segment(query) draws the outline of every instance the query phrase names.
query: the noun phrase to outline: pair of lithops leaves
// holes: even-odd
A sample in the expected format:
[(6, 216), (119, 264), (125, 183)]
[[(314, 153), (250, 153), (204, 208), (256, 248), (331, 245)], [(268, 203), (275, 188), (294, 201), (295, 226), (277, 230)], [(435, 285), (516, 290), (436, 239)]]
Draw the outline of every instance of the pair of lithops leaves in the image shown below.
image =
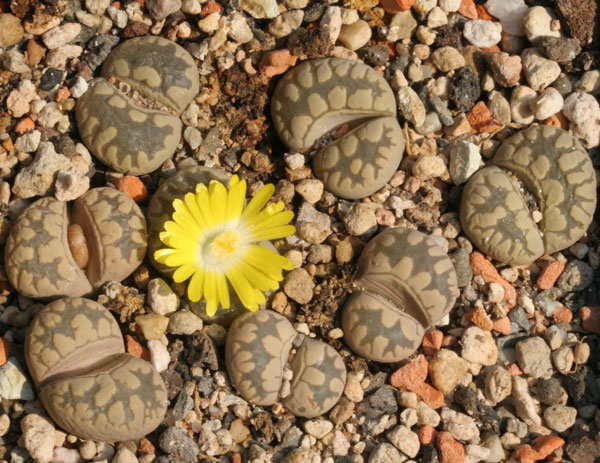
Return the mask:
[(132, 273), (141, 263), (145, 255), (147, 243), (146, 221), (140, 209), (134, 201), (126, 195), (113, 188), (103, 187), (90, 190), (75, 200), (71, 206), (66, 202), (50, 197), (41, 198), (30, 205), (20, 214), (12, 227), (5, 246), (5, 268), (10, 282), (17, 291), (28, 297), (49, 299), (58, 297), (87, 295), (108, 281), (120, 281)]
[(418, 231), (405, 228), (391, 228), (379, 234), (368, 243), (358, 260), (354, 282), (358, 289), (344, 303), (341, 321), (345, 340), (352, 350), (367, 359), (385, 363), (402, 361), (418, 349), (426, 330), (451, 311), (459, 294), (456, 273), (451, 261), (443, 249), (430, 237)]
[[(157, 169), (174, 153), (181, 138), (182, 124), (178, 116), (183, 112), (199, 91), (199, 76), (194, 60), (188, 52), (178, 45), (164, 38), (147, 36), (128, 40), (112, 51), (103, 64), (101, 77), (90, 82), (89, 89), (79, 99), (76, 106), (76, 118), (81, 137), (92, 153), (105, 164), (118, 171), (138, 175), (149, 173)], [(127, 89), (135, 91), (140, 98), (135, 99), (126, 94)]]
[(332, 130), (347, 123), (351, 130), (327, 145), (316, 154), (313, 164), (315, 175), (323, 181), (327, 190), (343, 198), (356, 199), (368, 196), (383, 187), (398, 168), (404, 152), (404, 136), (397, 120), (395, 95), (385, 79), (374, 70), (361, 62), (344, 59), (328, 58), (307, 61), (292, 69), (278, 82), (272, 98), (271, 111), (274, 125), (281, 140), (290, 148), (299, 152), (306, 152), (322, 137)]
[(150, 363), (126, 353), (120, 328), (111, 313), (98, 303), (82, 298), (64, 298), (52, 302), (40, 311), (29, 327), (25, 343), (25, 355), (30, 375), (39, 391), (39, 398), (49, 414), (58, 425), (70, 433), (83, 439), (112, 442), (139, 439), (151, 432), (163, 421), (168, 404), (167, 391), (163, 380)]
[[(582, 237), (591, 223), (596, 205), (596, 175), (589, 155), (578, 140), (562, 129), (550, 126), (532, 126), (517, 133), (502, 143), (491, 162), (495, 165), (480, 170), (472, 177), (464, 188), (460, 208), (460, 220), (463, 229), (476, 246), (491, 257), (501, 262), (513, 265), (527, 265), (546, 253), (553, 253), (569, 247)], [(536, 199), (541, 217), (539, 224), (534, 221), (519, 187), (502, 167), (515, 175)]]
[[(230, 327), (227, 337), (225, 351), (227, 368), (231, 382), (245, 399), (257, 405), (266, 406), (273, 405), (279, 400), (284, 378), (284, 370), (288, 362), (293, 375), (290, 384), (289, 393), (281, 401), (283, 406), (296, 415), (311, 418), (325, 413), (337, 403), (343, 391), (346, 381), (346, 371), (344, 362), (340, 355), (334, 348), (323, 342), (297, 333), (290, 322), (284, 316), (269, 310), (260, 310), (256, 312), (248, 312), (236, 318)], [(293, 351), (293, 359), (289, 358)]]

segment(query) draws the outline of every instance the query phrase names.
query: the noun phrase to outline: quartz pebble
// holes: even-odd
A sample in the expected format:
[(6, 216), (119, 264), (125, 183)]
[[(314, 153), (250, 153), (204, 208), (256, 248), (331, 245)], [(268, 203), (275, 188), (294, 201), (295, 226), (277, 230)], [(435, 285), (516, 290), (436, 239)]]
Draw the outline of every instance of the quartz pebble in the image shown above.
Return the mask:
[(439, 156), (420, 156), (413, 165), (412, 172), (415, 177), (422, 180), (428, 180), (432, 178), (441, 177), (446, 171), (446, 164), (444, 159)]
[(202, 330), (203, 324), (202, 319), (192, 312), (185, 310), (181, 310), (172, 314), (169, 318), (168, 332), (177, 335), (190, 335), (197, 331)]
[(464, 331), (461, 339), (462, 349), (461, 356), (466, 360), (483, 365), (492, 365), (496, 363), (498, 355), (498, 349), (490, 331), (485, 331), (476, 326), (471, 326)]
[(541, 425), (542, 420), (537, 411), (535, 400), (530, 395), (527, 381), (524, 377), (518, 376), (512, 376), (512, 391), (511, 395), (514, 401), (516, 411), (518, 416), (530, 426), (537, 426)]
[(370, 27), (366, 21), (360, 19), (351, 24), (342, 25), (338, 40), (347, 48), (354, 51), (365, 46), (371, 38), (372, 32)]
[(425, 106), (415, 91), (410, 87), (406, 86), (399, 89), (397, 93), (398, 108), (402, 115), (415, 126), (420, 126), (425, 122), (426, 112)]
[(417, 27), (417, 23), (410, 10), (406, 11), (402, 11), (398, 12), (391, 18), (388, 31), (386, 38), (389, 41), (397, 41), (410, 38)]
[(536, 99), (531, 102), (531, 109), (536, 120), (544, 120), (561, 111), (563, 107), (564, 103), (563, 97), (560, 94), (554, 87), (548, 87), (542, 91), (540, 95)]
[(568, 120), (571, 121), (570, 128), (576, 136), (582, 139), (583, 143), (586, 148), (592, 148), (600, 145), (600, 107), (596, 98), (588, 93), (578, 92), (574, 92), (566, 98), (564, 102), (563, 113)]
[(561, 433), (566, 431), (574, 425), (577, 415), (577, 409), (567, 406), (558, 404), (560, 405), (553, 405), (545, 409), (543, 415), (546, 425), (553, 430)]
[(469, 371), (468, 363), (453, 351), (446, 349), (440, 349), (432, 358), (429, 363), (429, 373), (434, 387), (445, 394), (451, 392)]
[(449, 170), (450, 176), (453, 182), (457, 185), (463, 184), (478, 170), (481, 163), (481, 156), (479, 147), (469, 142), (463, 140), (451, 144), (449, 148), (450, 161)]
[(446, 407), (444, 407), (441, 412), (441, 416), (444, 431), (448, 431), (456, 439), (462, 441), (479, 441), (479, 430), (474, 419), (465, 414), (456, 411)]
[(534, 48), (529, 48), (524, 50), (521, 56), (523, 63), (523, 67), (526, 78), (531, 88), (536, 91), (541, 91), (547, 87), (558, 78), (561, 72), (561, 69), (558, 63), (544, 58), (540, 52)]
[(560, 37), (560, 31), (552, 29), (552, 21), (557, 18), (550, 9), (540, 6), (530, 7), (523, 17), (523, 24), (527, 38), (534, 46), (539, 38), (546, 37)]
[(502, 27), (500, 23), (478, 19), (473, 19), (473, 20), (466, 22), (464, 27), (463, 34), (466, 39), (472, 44), (480, 48), (488, 48), (499, 43), (501, 39)]
[(160, 315), (167, 315), (176, 311), (179, 305), (179, 298), (167, 283), (166, 281), (160, 278), (156, 278), (148, 281), (147, 292), (147, 304), (154, 313)]
[(55, 430), (50, 420), (37, 414), (33, 413), (25, 416), (20, 423), (21, 427), (23, 443), (28, 452), (35, 461), (41, 463), (49, 463), (53, 458), (53, 451), (55, 443)]
[(525, 36), (525, 30), (523, 26), (523, 19), (529, 9), (524, 0), (488, 0), (485, 4), (485, 8), (489, 14), (499, 19), (504, 31), (514, 36)]
[(35, 398), (32, 386), (25, 375), (21, 366), (16, 358), (10, 357), (6, 363), (0, 368), (0, 398), (7, 400), (21, 400), (30, 401)]
[(432, 61), (436, 68), (442, 72), (446, 73), (459, 68), (465, 65), (465, 61), (463, 55), (455, 48), (450, 46), (446, 46), (435, 49), (431, 56)]
[(420, 444), (418, 435), (412, 431), (407, 426), (399, 425), (386, 434), (387, 439), (399, 450), (410, 458), (414, 458), (418, 453), (420, 448)]
[(403, 458), (398, 451), (393, 445), (386, 443), (380, 443), (374, 449), (369, 456), (368, 463), (394, 463), (402, 461)]
[(498, 403), (502, 401), (510, 395), (512, 391), (512, 381), (510, 373), (504, 368), (498, 365), (496, 365), (489, 370), (485, 379), (485, 391), (486, 397), (495, 402)]
[(551, 353), (550, 349), (542, 337), (536, 336), (516, 343), (516, 358), (522, 371), (527, 374), (535, 378), (540, 378), (549, 377), (553, 371), (551, 359)]
[(377, 227), (377, 220), (374, 209), (368, 205), (363, 203), (355, 203), (349, 208), (348, 212), (344, 218), (344, 223), (348, 232), (352, 235), (359, 236), (369, 232), (375, 231)]
[(527, 125), (532, 124), (534, 117), (531, 107), (532, 102), (537, 98), (537, 93), (529, 87), (522, 85), (515, 87), (511, 94), (510, 105), (512, 121), (518, 124)]

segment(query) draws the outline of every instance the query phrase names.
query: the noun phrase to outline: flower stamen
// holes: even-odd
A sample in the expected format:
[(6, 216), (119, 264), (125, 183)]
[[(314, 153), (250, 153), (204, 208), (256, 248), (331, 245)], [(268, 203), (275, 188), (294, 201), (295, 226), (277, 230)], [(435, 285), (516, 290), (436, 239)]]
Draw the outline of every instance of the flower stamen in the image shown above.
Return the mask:
[(231, 259), (231, 256), (238, 250), (239, 246), (239, 235), (232, 231), (222, 233), (216, 237), (209, 247), (212, 254), (216, 257), (220, 259), (227, 260)]

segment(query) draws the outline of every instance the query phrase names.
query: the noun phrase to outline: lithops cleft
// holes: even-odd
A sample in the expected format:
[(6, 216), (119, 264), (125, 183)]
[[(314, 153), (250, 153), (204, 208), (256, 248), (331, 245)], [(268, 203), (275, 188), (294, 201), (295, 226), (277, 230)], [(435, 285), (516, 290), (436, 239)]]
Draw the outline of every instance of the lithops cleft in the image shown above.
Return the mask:
[(103, 187), (90, 190), (74, 201), (71, 207), (65, 202), (49, 197), (42, 198), (28, 206), (17, 219), (11, 230), (5, 246), (5, 264), (7, 276), (15, 289), (25, 296), (36, 298), (52, 298), (66, 296), (81, 296), (89, 293), (108, 281), (121, 281), (129, 275), (139, 266), (145, 255), (147, 238), (146, 221), (140, 209), (130, 197), (112, 188)]
[(328, 190), (343, 198), (356, 199), (368, 196), (383, 187), (399, 166), (404, 150), (404, 138), (396, 117), (395, 96), (386, 81), (375, 70), (360, 62), (334, 58), (307, 61), (291, 70), (278, 82), (272, 98), (271, 111), (275, 127), (281, 139), (289, 148), (302, 152), (309, 150), (316, 141), (333, 129), (347, 122), (357, 127), (321, 150), (315, 158), (314, 166), (315, 174), (322, 180)]
[(155, 429), (164, 417), (168, 403), (166, 387), (161, 377), (148, 362), (125, 353), (123, 339), (117, 321), (103, 306), (90, 300), (79, 298), (64, 298), (50, 303), (38, 314), (31, 324), (25, 342), (25, 356), (32, 379), (40, 391), (39, 398), (54, 421), (65, 430), (83, 439), (112, 442), (139, 439)]
[[(118, 171), (139, 175), (151, 172), (159, 168), (174, 152), (181, 138), (182, 123), (177, 115), (182, 113), (199, 91), (199, 79), (196, 65), (191, 55), (179, 45), (160, 37), (140, 37), (126, 41), (115, 49), (106, 60), (101, 71), (102, 77), (91, 82), (88, 90), (78, 101), (76, 108), (76, 118), (81, 137), (92, 153), (107, 165)], [(139, 97), (135, 99), (124, 93), (122, 89), (133, 89)]]
[[(491, 257), (501, 262), (513, 265), (528, 265), (545, 253), (557, 252), (571, 245), (584, 235), (592, 220), (596, 205), (596, 176), (590, 157), (578, 140), (562, 129), (550, 126), (533, 126), (519, 132), (508, 139), (499, 147), (492, 161), (495, 166), (484, 168), (472, 177), (464, 189), (460, 207), (460, 220), (463, 229), (475, 245)], [(502, 168), (512, 172), (536, 198), (543, 219), (537, 224), (533, 221), (523, 195)]]
[[(283, 380), (283, 372), (292, 351), (297, 334), (288, 320), (283, 316), (268, 310), (262, 310), (252, 313), (248, 312), (238, 317), (230, 327), (226, 342), (226, 362), (231, 382), (245, 399), (258, 405), (268, 406), (277, 403)], [(293, 375), (290, 394), (281, 401), (283, 405), (296, 415), (311, 418), (325, 413), (337, 403), (343, 391), (346, 380), (346, 369), (342, 359), (335, 349), (325, 343), (306, 337), (293, 355), (290, 365)]]
[(444, 251), (433, 239), (418, 231), (404, 228), (393, 228), (380, 233), (367, 244), (358, 261), (354, 282), (361, 290), (351, 295), (344, 305), (341, 321), (345, 340), (352, 350), (365, 358), (380, 362), (397, 362), (411, 355), (419, 346), (425, 331), (451, 310), (458, 295), (457, 277), (453, 265)]

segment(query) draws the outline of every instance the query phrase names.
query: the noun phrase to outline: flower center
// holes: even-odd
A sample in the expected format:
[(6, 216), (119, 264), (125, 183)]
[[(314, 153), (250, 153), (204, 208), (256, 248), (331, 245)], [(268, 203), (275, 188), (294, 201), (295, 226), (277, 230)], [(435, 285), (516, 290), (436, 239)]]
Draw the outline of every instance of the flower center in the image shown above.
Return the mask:
[(233, 253), (237, 251), (239, 247), (239, 235), (235, 232), (231, 231), (227, 231), (218, 235), (209, 246), (210, 252), (216, 257), (220, 259), (229, 259)]

